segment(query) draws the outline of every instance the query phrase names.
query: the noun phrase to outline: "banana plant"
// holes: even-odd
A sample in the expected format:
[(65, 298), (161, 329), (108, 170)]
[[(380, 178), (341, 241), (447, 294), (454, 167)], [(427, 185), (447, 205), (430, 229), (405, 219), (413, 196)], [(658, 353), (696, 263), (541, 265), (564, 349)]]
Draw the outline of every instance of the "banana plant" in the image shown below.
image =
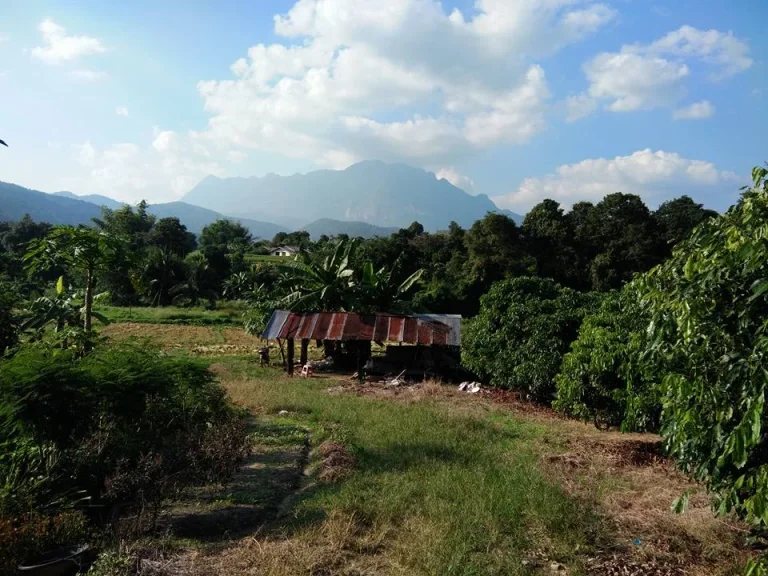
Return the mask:
[(412, 301), (407, 297), (411, 289), (419, 282), (425, 271), (424, 269), (417, 270), (401, 282), (396, 281), (400, 270), (400, 261), (396, 260), (391, 268), (383, 267), (376, 272), (372, 262), (368, 261), (363, 266), (361, 282), (356, 286), (357, 298), (357, 310), (363, 312), (374, 312), (379, 311), (397, 313), (407, 313), (412, 311)]
[(335, 310), (348, 311), (354, 308), (354, 271), (350, 263), (359, 242), (355, 240), (342, 240), (336, 246), (333, 253), (322, 260), (313, 259), (310, 255), (304, 252), (299, 253), (294, 261), (277, 267), (282, 276), (277, 285), (285, 294), (280, 304), (297, 311), (317, 310), (331, 311)]

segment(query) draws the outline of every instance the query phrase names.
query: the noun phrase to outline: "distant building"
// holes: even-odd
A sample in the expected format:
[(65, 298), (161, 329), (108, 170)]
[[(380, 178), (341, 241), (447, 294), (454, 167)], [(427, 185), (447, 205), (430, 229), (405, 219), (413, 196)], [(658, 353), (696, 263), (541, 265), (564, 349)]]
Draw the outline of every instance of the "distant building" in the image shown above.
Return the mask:
[(293, 246), (279, 246), (281, 247), (274, 248), (270, 250), (270, 255), (274, 256), (278, 256), (285, 257), (296, 255), (300, 252), (300, 248)]

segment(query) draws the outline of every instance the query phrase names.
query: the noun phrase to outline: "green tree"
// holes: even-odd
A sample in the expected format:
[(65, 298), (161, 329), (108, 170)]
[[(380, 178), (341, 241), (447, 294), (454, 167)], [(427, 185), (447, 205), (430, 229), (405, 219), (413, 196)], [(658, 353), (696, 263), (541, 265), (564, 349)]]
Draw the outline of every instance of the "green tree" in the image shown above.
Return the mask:
[(658, 375), (643, 353), (646, 345), (649, 320), (640, 306), (636, 287), (630, 283), (621, 290), (607, 294), (599, 309), (585, 318), (579, 330), (578, 337), (572, 344), (569, 352), (564, 356), (560, 372), (556, 378), (557, 397), (553, 408), (585, 420), (594, 420), (598, 423), (621, 425), (622, 430), (655, 430), (658, 425), (661, 407)]
[(667, 448), (681, 469), (706, 484), (717, 496), (717, 512), (724, 513), (733, 510), (754, 524), (764, 527), (768, 524), (768, 414), (765, 403), (768, 383), (768, 236), (768, 170), (758, 167), (753, 170), (753, 185), (725, 215), (705, 221), (675, 249), (672, 258), (642, 278), (639, 286), (651, 318), (649, 351), (663, 375), (663, 410), (661, 431)]
[(717, 216), (717, 212), (703, 208), (703, 204), (697, 204), (688, 196), (681, 197), (662, 203), (653, 215), (660, 229), (666, 243), (670, 248), (686, 238), (697, 225), (707, 219)]
[(366, 262), (363, 267), (361, 279), (357, 282), (355, 301), (353, 307), (355, 311), (371, 313), (377, 312), (406, 313), (412, 312), (412, 302), (409, 296), (410, 292), (419, 281), (424, 273), (424, 269), (420, 269), (410, 275), (402, 281), (398, 281), (399, 273), (399, 267), (397, 261), (390, 270), (384, 267), (375, 272), (372, 262)]
[(583, 317), (595, 304), (595, 297), (562, 287), (549, 278), (521, 277), (497, 282), (482, 299), (479, 314), (467, 322), (463, 337), (462, 360), (464, 365), (493, 386), (519, 390), (539, 399), (547, 399), (554, 390), (554, 378), (560, 370), (562, 358), (577, 335)]
[(61, 226), (55, 228), (45, 238), (31, 242), (27, 253), (24, 258), (28, 271), (31, 273), (56, 267), (63, 268), (70, 275), (76, 272), (85, 275), (85, 287), (83, 325), (85, 331), (90, 333), (92, 325), (94, 291), (97, 273), (114, 267), (114, 262), (123, 260), (124, 248), (124, 241), (96, 229)]
[(248, 229), (238, 222), (226, 219), (220, 219), (204, 228), (199, 238), (199, 250), (205, 256), (209, 271), (207, 275), (213, 279), (216, 291), (220, 292), (223, 281), (233, 273), (241, 272), (245, 264), (244, 253), (252, 243), (252, 237)]
[(208, 300), (209, 306), (213, 307), (218, 296), (215, 272), (214, 274), (204, 253), (196, 251), (189, 254), (184, 260), (186, 268), (186, 277), (184, 281), (177, 284), (170, 289), (169, 294), (174, 297), (174, 303), (188, 302), (191, 306), (196, 306), (202, 298)]
[(536, 260), (536, 271), (539, 276), (552, 278), (564, 285), (574, 284), (574, 278), (577, 273), (577, 255), (572, 242), (573, 232), (569, 226), (563, 210), (555, 200), (546, 199), (532, 208), (525, 217), (521, 229), (528, 251)]
[(527, 251), (518, 226), (509, 216), (489, 212), (483, 219), (474, 223), (464, 236), (464, 241), (467, 257), (464, 273), (466, 277), (467, 295), (476, 302), (491, 286), (494, 282), (507, 278), (529, 275), (535, 271), (536, 263)]
[(181, 224), (180, 219), (173, 217), (167, 217), (157, 221), (147, 235), (146, 240), (149, 246), (158, 248), (164, 251), (170, 252), (182, 258), (197, 248), (197, 242), (194, 234), (188, 231), (185, 225)]

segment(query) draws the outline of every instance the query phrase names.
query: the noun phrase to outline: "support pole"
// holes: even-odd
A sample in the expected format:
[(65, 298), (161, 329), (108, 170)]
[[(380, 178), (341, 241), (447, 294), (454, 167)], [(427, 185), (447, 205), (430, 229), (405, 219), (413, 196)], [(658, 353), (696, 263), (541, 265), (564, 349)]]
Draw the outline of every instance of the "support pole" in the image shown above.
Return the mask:
[(309, 339), (302, 339), (301, 343), (300, 356), (300, 363), (302, 367), (307, 364), (308, 360), (308, 353)]
[(287, 372), (289, 376), (292, 376), (294, 371), (294, 354), (295, 356), (294, 339), (287, 339)]

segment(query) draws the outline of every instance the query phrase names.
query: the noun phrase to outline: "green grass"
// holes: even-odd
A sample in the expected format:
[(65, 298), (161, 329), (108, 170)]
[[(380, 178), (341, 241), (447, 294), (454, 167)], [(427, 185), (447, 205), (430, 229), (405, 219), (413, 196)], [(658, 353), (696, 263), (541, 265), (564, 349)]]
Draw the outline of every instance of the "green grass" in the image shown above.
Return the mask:
[(191, 308), (182, 308), (173, 306), (159, 307), (135, 307), (97, 306), (96, 311), (104, 315), (113, 323), (126, 322), (141, 323), (164, 324), (197, 325), (207, 326), (212, 325), (233, 325), (242, 326), (243, 320), (244, 305), (237, 302), (223, 302), (215, 310), (209, 310), (201, 307)]
[(260, 255), (250, 254), (245, 257), (247, 262), (254, 264), (254, 263), (261, 264), (284, 264), (288, 263), (293, 260), (293, 257), (288, 257), (268, 255)]
[[(343, 545), (355, 551), (372, 541), (380, 541), (378, 553), (395, 572), (418, 574), (530, 574), (524, 562), (536, 550), (543, 550), (548, 558), (578, 569), (580, 557), (600, 541), (606, 528), (590, 506), (575, 500), (544, 477), (529, 446), (542, 436), (544, 430), (495, 411), (469, 410), (428, 397), (410, 403), (344, 394), (329, 394), (325, 388), (338, 384), (328, 380), (287, 380), (274, 371), (261, 369), (239, 359), (224, 360), (229, 372), (222, 379), (237, 402), (270, 416), (275, 422), (311, 429), (313, 447), (328, 439), (340, 442), (352, 450), (358, 464), (342, 484), (322, 484), (297, 503), (288, 529), (294, 534), (294, 546), (312, 549), (319, 534), (334, 530), (327, 524), (342, 516), (354, 524), (354, 536)], [(295, 554), (298, 565), (288, 567), (284, 573), (303, 573), (302, 554)], [(280, 410), (288, 410), (288, 416), (274, 418)]]

